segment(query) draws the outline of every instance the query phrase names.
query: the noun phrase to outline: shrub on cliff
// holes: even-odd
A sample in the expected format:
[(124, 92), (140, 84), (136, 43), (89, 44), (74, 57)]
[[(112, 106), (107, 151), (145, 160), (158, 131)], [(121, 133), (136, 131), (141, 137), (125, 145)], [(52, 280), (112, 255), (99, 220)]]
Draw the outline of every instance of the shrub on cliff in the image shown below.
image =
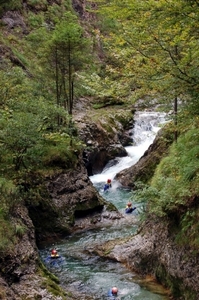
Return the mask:
[(196, 117), (192, 124), (191, 128), (187, 129), (186, 132), (180, 135), (177, 142), (172, 144), (168, 156), (163, 159), (158, 166), (149, 186), (142, 187), (142, 190), (137, 191), (137, 197), (148, 204), (148, 209), (149, 213), (153, 213), (161, 217), (167, 217), (171, 226), (171, 229), (175, 230), (177, 240), (181, 243), (187, 243), (198, 250), (199, 246), (199, 241), (198, 237), (199, 225), (198, 219), (199, 215), (199, 187), (198, 183), (199, 173), (199, 148), (198, 144), (199, 136), (199, 130)]

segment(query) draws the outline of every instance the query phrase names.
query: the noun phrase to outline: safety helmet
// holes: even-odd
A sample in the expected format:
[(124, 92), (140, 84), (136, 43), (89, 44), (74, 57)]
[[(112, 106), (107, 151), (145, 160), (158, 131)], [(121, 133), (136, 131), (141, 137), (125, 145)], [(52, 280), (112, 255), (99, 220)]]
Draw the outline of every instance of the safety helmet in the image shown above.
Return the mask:
[(132, 203), (130, 202), (129, 201), (127, 205), (128, 207), (132, 206)]
[(107, 183), (111, 183), (111, 179), (109, 179), (108, 178)]
[(118, 288), (116, 287), (112, 287), (112, 293), (113, 295), (117, 295), (118, 291)]
[(54, 249), (51, 251), (51, 255), (57, 255), (57, 253), (56, 249)]

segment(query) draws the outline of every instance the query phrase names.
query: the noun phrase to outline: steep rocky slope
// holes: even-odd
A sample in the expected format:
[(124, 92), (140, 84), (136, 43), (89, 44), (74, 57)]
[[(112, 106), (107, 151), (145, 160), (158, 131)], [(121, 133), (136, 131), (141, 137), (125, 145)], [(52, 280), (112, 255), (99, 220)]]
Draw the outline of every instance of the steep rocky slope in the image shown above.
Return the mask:
[[(58, 280), (48, 273), (48, 272), (42, 265), (39, 257), (38, 246), (45, 242), (54, 241), (76, 230), (83, 229), (87, 229), (107, 222), (111, 223), (113, 219), (117, 219), (122, 218), (114, 206), (106, 202), (98, 193), (93, 186), (89, 178), (84, 160), (81, 155), (73, 169), (67, 170), (57, 171), (49, 177), (42, 176), (38, 174), (30, 174), (26, 178), (26, 185), (37, 191), (38, 197), (35, 201), (28, 199), (24, 199), (23, 205), (18, 205), (15, 209), (12, 219), (13, 224), (23, 226), (24, 230), (19, 236), (12, 251), (6, 254), (1, 256), (0, 283), (1, 290), (0, 295), (3, 299), (33, 299), (37, 298), (46, 299), (76, 299), (77, 296), (70, 295), (59, 287)], [(96, 125), (87, 115), (86, 122), (82, 117), (80, 122), (81, 111), (76, 110), (76, 119), (86, 132), (84, 136), (80, 128), (82, 138), (87, 142), (87, 132), (90, 136), (90, 141), (98, 145), (98, 149), (102, 149), (106, 147), (108, 141), (113, 150), (112, 157), (118, 154), (117, 148), (123, 149), (118, 133), (126, 132), (122, 124), (128, 122), (129, 113), (122, 110), (119, 112), (117, 108), (115, 114), (120, 115), (121, 123), (117, 120), (111, 124), (111, 133), (100, 126), (96, 131)], [(101, 121), (107, 128), (109, 120), (103, 117), (103, 121), (98, 119), (98, 125)], [(106, 158), (103, 162), (102, 165), (108, 160), (109, 151), (107, 151)], [(101, 139), (102, 136), (106, 136), (108, 140)]]

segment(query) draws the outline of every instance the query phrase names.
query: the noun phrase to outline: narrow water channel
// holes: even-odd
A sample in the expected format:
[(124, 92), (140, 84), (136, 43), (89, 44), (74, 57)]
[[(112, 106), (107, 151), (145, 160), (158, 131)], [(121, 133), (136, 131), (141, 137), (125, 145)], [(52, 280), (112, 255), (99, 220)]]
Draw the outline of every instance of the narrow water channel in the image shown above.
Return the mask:
[[(56, 265), (47, 265), (52, 272), (60, 279), (61, 285), (69, 291), (78, 293), (77, 299), (108, 299), (107, 294), (108, 290), (113, 286), (117, 286), (119, 290), (119, 296), (115, 299), (125, 300), (129, 299), (140, 300), (160, 300), (169, 299), (165, 290), (150, 278), (144, 281), (135, 274), (131, 272), (119, 263), (112, 261), (108, 261), (90, 253), (86, 250), (98, 243), (109, 241), (113, 239), (131, 235), (136, 231), (135, 218), (139, 218), (139, 213), (143, 208), (134, 202), (137, 208), (133, 213), (125, 216), (124, 209), (131, 195), (130, 191), (123, 189), (119, 186), (118, 182), (114, 181), (114, 176), (120, 171), (135, 164), (147, 149), (152, 142), (161, 125), (165, 120), (165, 115), (163, 114), (145, 112), (137, 115), (136, 121), (133, 134), (134, 145), (126, 148), (129, 156), (122, 158), (118, 158), (118, 163), (111, 167), (107, 166), (102, 173), (90, 177), (93, 184), (102, 196), (107, 200), (113, 203), (125, 217), (125, 221), (114, 223), (113, 225), (75, 234), (67, 237), (55, 245), (50, 245), (40, 251), (43, 261), (49, 255), (49, 251), (55, 246), (62, 258), (61, 263)], [(112, 187), (108, 193), (103, 193), (103, 188), (104, 184), (108, 178), (112, 179)]]

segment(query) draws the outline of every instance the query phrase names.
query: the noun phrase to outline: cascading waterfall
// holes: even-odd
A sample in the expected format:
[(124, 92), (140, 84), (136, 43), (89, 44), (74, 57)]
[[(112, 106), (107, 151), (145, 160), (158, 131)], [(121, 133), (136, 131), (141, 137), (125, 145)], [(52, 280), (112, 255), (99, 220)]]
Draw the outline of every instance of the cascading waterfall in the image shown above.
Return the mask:
[[(112, 239), (119, 238), (132, 234), (135, 229), (131, 223), (127, 222), (125, 225), (104, 227), (89, 231), (75, 234), (68, 237), (58, 244), (54, 245), (63, 259), (61, 267), (51, 269), (59, 278), (63, 287), (67, 287), (67, 291), (75, 292), (79, 295), (76, 299), (94, 299), (99, 300), (108, 299), (107, 292), (110, 287), (116, 285), (119, 290), (119, 295), (117, 299), (124, 300), (158, 300), (169, 299), (162, 287), (153, 282), (149, 284), (141, 282), (137, 275), (131, 272), (119, 263), (105, 260), (99, 257), (88, 254), (85, 250), (95, 244), (108, 241)], [(127, 157), (120, 158), (116, 159), (118, 163), (110, 167), (107, 164), (102, 173), (90, 177), (93, 184), (103, 196), (105, 198), (116, 206), (118, 210), (124, 213), (124, 209), (125, 203), (128, 199), (130, 192), (119, 188), (117, 181), (113, 180), (118, 172), (135, 164), (148, 148), (153, 141), (160, 127), (165, 121), (166, 115), (162, 113), (146, 112), (138, 112), (135, 116), (135, 124), (132, 135), (133, 141), (132, 146), (126, 147), (128, 153)], [(103, 186), (108, 177), (114, 181), (111, 189), (108, 193), (103, 193)], [(49, 248), (41, 250), (41, 256), (44, 260), (49, 253)], [(127, 219), (133, 217), (131, 214)]]
[(158, 131), (161, 127), (166, 121), (166, 113), (150, 112), (136, 112), (134, 119), (135, 123), (132, 134), (132, 145), (125, 148), (128, 154), (129, 155), (125, 157), (117, 158), (117, 163), (113, 166), (109, 167), (108, 168), (109, 164), (105, 167), (101, 174), (90, 176), (90, 178), (94, 185), (98, 183), (102, 183), (106, 182), (107, 178), (113, 179), (117, 173), (135, 164), (148, 148), (152, 143)]

